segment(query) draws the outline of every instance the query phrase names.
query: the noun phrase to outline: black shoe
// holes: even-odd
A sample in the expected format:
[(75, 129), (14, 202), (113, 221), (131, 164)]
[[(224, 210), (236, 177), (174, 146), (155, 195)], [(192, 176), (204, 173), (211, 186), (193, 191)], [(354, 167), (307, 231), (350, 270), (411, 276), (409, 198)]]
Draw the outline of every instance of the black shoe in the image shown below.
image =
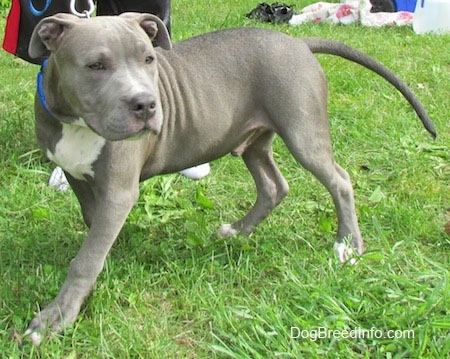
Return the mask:
[(294, 12), (292, 6), (289, 6), (285, 4), (278, 4), (276, 3), (271, 5), (274, 11), (274, 21), (272, 22), (279, 23), (283, 23), (287, 22), (291, 19), (294, 14)]
[(261, 3), (254, 9), (245, 15), (246, 17), (254, 19), (258, 19), (264, 22), (270, 22), (279, 24), (287, 22), (291, 19), (294, 14), (293, 7), (285, 4), (275, 3), (271, 5), (265, 3)]

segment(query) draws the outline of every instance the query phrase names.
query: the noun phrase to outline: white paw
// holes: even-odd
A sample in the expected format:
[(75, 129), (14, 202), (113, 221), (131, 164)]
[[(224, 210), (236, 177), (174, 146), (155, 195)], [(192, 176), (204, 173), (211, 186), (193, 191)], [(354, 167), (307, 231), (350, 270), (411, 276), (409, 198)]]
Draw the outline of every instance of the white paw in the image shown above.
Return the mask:
[(336, 256), (342, 264), (348, 261), (351, 265), (355, 265), (357, 262), (355, 258), (353, 258), (353, 254), (354, 252), (353, 247), (349, 244), (345, 243), (345, 241), (338, 243), (336, 242), (334, 246), (334, 251)]
[(36, 346), (39, 346), (41, 344), (42, 338), (41, 334), (36, 332), (32, 332), (34, 333), (31, 333), (30, 338), (31, 342)]
[(23, 334), (26, 336), (30, 335), (30, 340), (33, 345), (38, 346), (41, 344), (42, 340), (42, 335), (39, 333), (30, 329), (27, 329), (25, 333)]
[(73, 292), (77, 289), (69, 285), (69, 290), (65, 289), (61, 291), (57, 298), (49, 304), (46, 308), (35, 315), (24, 334), (25, 336), (29, 336), (31, 341), (34, 345), (39, 346), (42, 340), (54, 334), (59, 332), (68, 326), (74, 323), (79, 312), (83, 297), (79, 298), (75, 297)]
[(196, 180), (200, 179), (206, 176), (210, 173), (210, 167), (209, 163), (205, 163), (198, 166), (193, 167), (180, 171), (180, 175), (181, 174), (186, 177)]
[(218, 232), (218, 236), (221, 237), (228, 237), (235, 236), (238, 232), (237, 230), (233, 228), (231, 224), (225, 224), (221, 226)]

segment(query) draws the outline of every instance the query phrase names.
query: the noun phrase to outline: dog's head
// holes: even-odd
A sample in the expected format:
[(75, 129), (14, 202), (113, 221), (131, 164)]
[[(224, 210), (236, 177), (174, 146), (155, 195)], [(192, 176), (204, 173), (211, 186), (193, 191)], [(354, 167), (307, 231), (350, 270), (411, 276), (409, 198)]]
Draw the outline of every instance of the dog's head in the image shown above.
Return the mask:
[(32, 35), (29, 47), (30, 56), (39, 57), (49, 49), (50, 57), (44, 83), (48, 106), (55, 116), (63, 122), (69, 122), (82, 118), (91, 129), (101, 136), (109, 140), (121, 140), (147, 131), (160, 132), (163, 115), (159, 96), (158, 81), (157, 56), (153, 45), (167, 49), (171, 48), (170, 36), (163, 22), (157, 17), (151, 14), (125, 13), (119, 16), (111, 17), (101, 16), (88, 19), (83, 19), (67, 14), (59, 14), (43, 19), (36, 27)]

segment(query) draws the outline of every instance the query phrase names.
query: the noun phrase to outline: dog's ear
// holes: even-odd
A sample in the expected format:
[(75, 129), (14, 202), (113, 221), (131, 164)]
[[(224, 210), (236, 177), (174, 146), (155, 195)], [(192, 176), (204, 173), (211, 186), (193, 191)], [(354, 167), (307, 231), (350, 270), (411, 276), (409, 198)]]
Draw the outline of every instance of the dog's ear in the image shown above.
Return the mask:
[(133, 20), (138, 22), (151, 39), (155, 46), (159, 46), (164, 49), (169, 50), (172, 48), (172, 44), (168, 30), (166, 26), (162, 20), (154, 14), (126, 12), (128, 13), (123, 13), (119, 16), (121, 17)]
[(52, 51), (56, 50), (67, 30), (75, 24), (79, 18), (74, 15), (62, 13), (42, 19), (35, 28), (32, 34), (29, 45), (28, 50), (30, 57), (37, 58), (45, 54), (47, 50)]

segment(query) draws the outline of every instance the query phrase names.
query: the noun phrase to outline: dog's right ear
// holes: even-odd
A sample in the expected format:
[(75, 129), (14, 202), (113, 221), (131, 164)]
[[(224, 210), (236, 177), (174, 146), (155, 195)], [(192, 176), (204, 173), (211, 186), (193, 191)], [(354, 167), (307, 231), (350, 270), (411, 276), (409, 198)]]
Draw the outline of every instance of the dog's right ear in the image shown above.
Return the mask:
[(42, 19), (37, 25), (33, 31), (29, 44), (28, 51), (31, 58), (37, 58), (45, 54), (47, 50), (54, 51), (57, 49), (67, 30), (75, 24), (79, 18), (71, 14), (62, 13)]

